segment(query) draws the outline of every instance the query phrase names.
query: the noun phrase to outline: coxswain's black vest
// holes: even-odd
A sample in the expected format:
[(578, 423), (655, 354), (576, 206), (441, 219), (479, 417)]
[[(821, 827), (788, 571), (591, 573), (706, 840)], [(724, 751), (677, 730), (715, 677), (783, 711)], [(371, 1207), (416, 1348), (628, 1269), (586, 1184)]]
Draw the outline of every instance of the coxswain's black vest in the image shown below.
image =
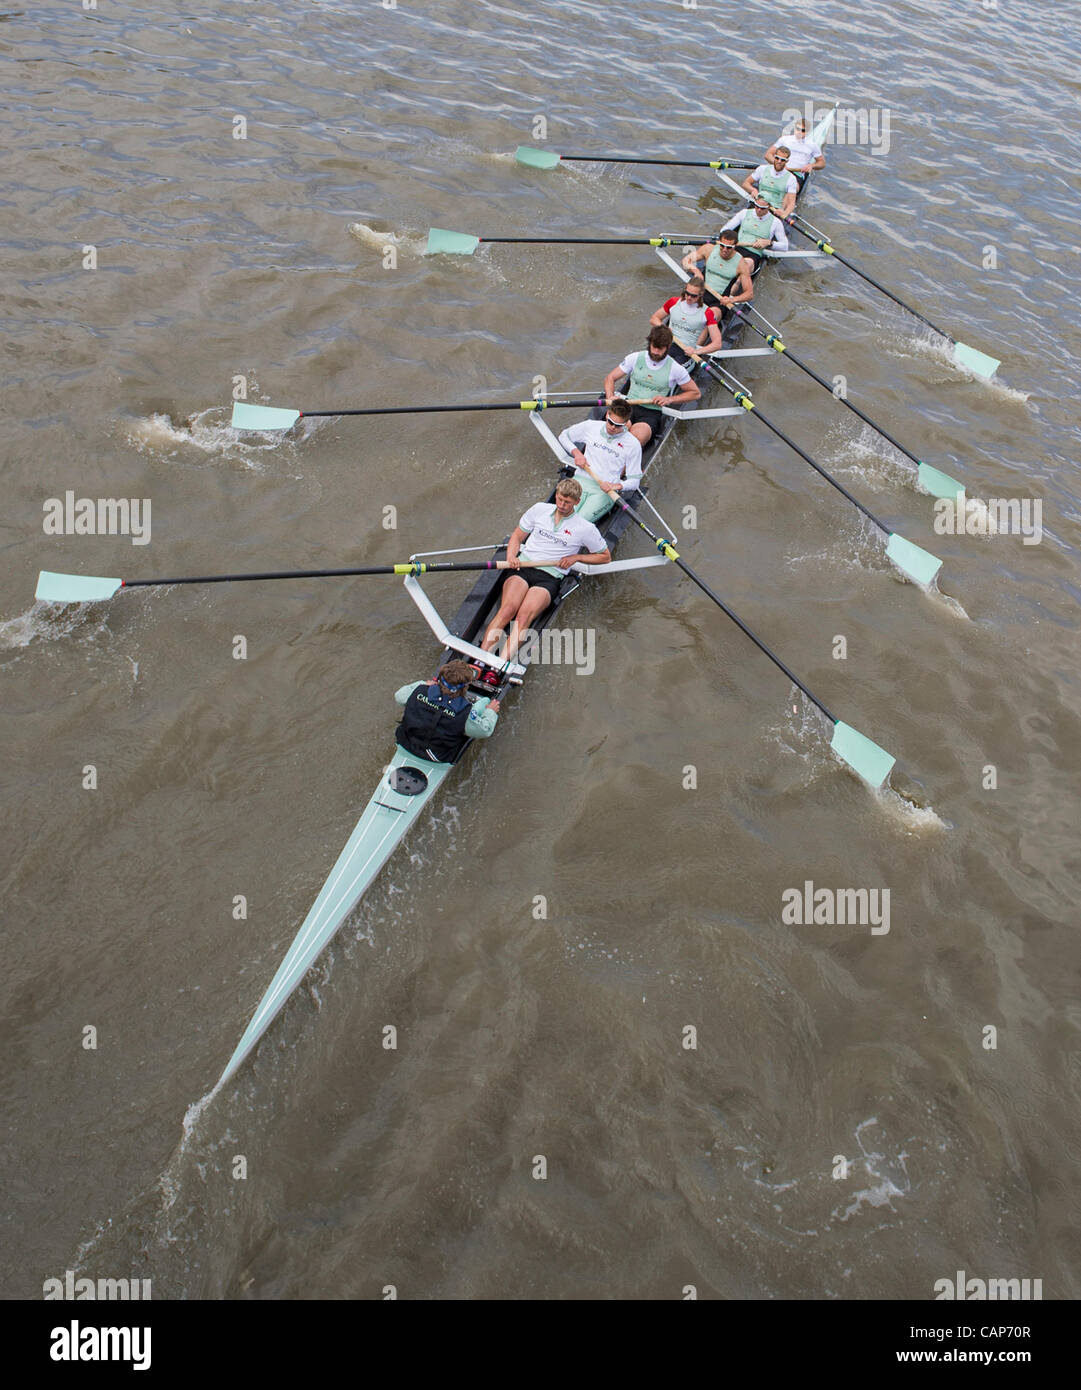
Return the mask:
[(404, 706), (402, 719), (395, 732), (396, 742), (414, 756), (433, 761), (452, 763), (469, 741), (464, 732), (471, 709), (471, 703), (462, 696), (452, 697), (442, 692), (437, 683), (419, 687), (412, 692)]

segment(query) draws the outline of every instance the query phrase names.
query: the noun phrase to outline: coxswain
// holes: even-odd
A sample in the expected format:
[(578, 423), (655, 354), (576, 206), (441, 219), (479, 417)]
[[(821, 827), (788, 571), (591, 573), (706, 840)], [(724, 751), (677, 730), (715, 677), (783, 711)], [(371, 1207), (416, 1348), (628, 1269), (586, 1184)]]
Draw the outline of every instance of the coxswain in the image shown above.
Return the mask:
[(521, 517), (508, 542), (506, 559), (509, 567), (504, 576), (499, 609), (492, 619), (481, 646), (484, 651), (492, 652), (503, 639), (506, 627), (511, 626), (506, 648), (500, 655), (506, 662), (514, 659), (524, 634), (551, 603), (574, 564), (598, 565), (610, 563), (611, 554), (597, 526), (574, 512), (582, 496), (582, 485), (574, 478), (561, 480), (555, 488), (554, 502), (541, 502), (529, 508)]
[(794, 174), (787, 169), (790, 151), (786, 144), (775, 146), (770, 162), (761, 164), (747, 176), (742, 186), (747, 193), (753, 197), (756, 193), (769, 204), (770, 208), (782, 218), (786, 218), (793, 211), (800, 185)]
[(645, 448), (661, 420), (659, 407), (680, 405), (700, 398), (701, 392), (685, 367), (668, 354), (674, 335), (669, 327), (659, 326), (651, 328), (645, 350), (628, 355), (607, 376), (603, 387), (606, 404), (610, 405), (615, 398), (617, 382), (626, 377), (630, 378), (627, 398), (632, 407), (631, 431)]
[[(706, 303), (706, 286), (696, 264), (688, 265), (685, 258), (684, 267), (695, 272), (686, 284), (681, 295), (670, 298), (651, 316), (651, 326), (660, 326), (666, 322), (673, 334), (673, 343), (669, 354), (684, 366), (690, 358), (700, 362), (702, 353), (709, 353), (721, 349), (722, 341), (718, 315)], [(713, 295), (709, 303), (718, 302)]]
[[(704, 261), (705, 302), (728, 310), (735, 304), (751, 301), (754, 294), (752, 278), (756, 262), (738, 246), (738, 232), (733, 228), (727, 228), (720, 233), (717, 243), (705, 243), (696, 248), (688, 248), (682, 263), (684, 268), (693, 272), (698, 272), (700, 263)], [(695, 273), (687, 284), (688, 291), (694, 283), (703, 284), (702, 278)], [(716, 346), (721, 347), (720, 332), (718, 328)], [(714, 347), (711, 341), (707, 351)], [(707, 308), (704, 313), (713, 312)]]
[(766, 161), (772, 161), (775, 154), (781, 147), (787, 147), (789, 154), (787, 168), (802, 183), (810, 172), (825, 167), (825, 158), (821, 147), (807, 135), (807, 121), (801, 117), (795, 123), (791, 131), (783, 131), (777, 142), (766, 151)]
[(441, 763), (452, 763), (472, 738), (488, 738), (496, 728), (501, 701), (484, 696), (471, 701), (467, 694), (469, 684), (475, 677), (475, 668), (462, 660), (452, 660), (442, 666), (432, 681), (419, 681), (400, 687), (395, 696), (397, 703), (404, 706), (402, 718), (395, 732), (397, 744), (415, 757)]
[[(589, 419), (567, 427), (560, 435), (558, 442), (573, 460), (576, 470), (575, 477), (582, 489), (582, 498), (576, 509), (577, 516), (594, 523), (611, 509), (616, 495), (627, 495), (637, 490), (642, 472), (642, 445), (630, 429), (631, 406), (624, 400), (615, 398), (606, 409), (603, 420)], [(582, 468), (587, 463), (600, 481), (596, 481)]]

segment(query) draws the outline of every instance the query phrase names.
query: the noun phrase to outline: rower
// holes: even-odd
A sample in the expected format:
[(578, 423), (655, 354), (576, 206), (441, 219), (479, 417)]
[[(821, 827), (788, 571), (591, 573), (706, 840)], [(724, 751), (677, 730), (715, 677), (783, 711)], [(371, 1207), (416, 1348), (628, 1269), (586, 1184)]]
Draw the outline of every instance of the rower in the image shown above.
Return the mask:
[[(481, 648), (490, 653), (503, 640), (505, 627), (511, 624), (506, 650), (500, 654), (504, 661), (514, 660), (524, 634), (553, 601), (573, 564), (600, 565), (612, 560), (606, 542), (593, 523), (574, 513), (583, 493), (579, 481), (566, 478), (557, 484), (553, 502), (541, 502), (529, 508), (522, 516), (508, 543), (506, 557), (509, 567), (504, 576), (500, 606), (489, 625)], [(528, 541), (528, 554), (520, 554), (522, 546)]]
[(743, 255), (752, 258), (758, 268), (762, 259), (762, 252), (767, 248), (776, 251), (788, 250), (788, 238), (781, 220), (775, 216), (767, 203), (756, 198), (750, 207), (739, 210), (721, 229), (721, 233), (735, 229), (737, 236), (737, 243)]
[(646, 351), (633, 353), (624, 358), (605, 378), (604, 389), (606, 405), (610, 405), (615, 397), (616, 382), (625, 377), (630, 378), (628, 399), (632, 407), (631, 431), (645, 448), (662, 419), (658, 407), (680, 405), (700, 398), (701, 392), (684, 366), (667, 353), (673, 342), (672, 330), (664, 325), (651, 328), (647, 340)]
[[(717, 244), (705, 243), (696, 248), (688, 248), (682, 263), (684, 268), (693, 272), (698, 270), (700, 262), (704, 259), (705, 301), (727, 310), (735, 304), (751, 301), (754, 293), (752, 279), (757, 262), (738, 246), (738, 233), (733, 227), (721, 231)], [(696, 283), (703, 284), (701, 276), (695, 275), (688, 283), (687, 290)], [(716, 348), (721, 346), (720, 332), (718, 328)], [(707, 350), (714, 350), (712, 339)]]
[(800, 185), (794, 174), (786, 168), (791, 152), (786, 144), (775, 146), (770, 162), (761, 164), (747, 176), (742, 186), (752, 198), (756, 193), (767, 202), (772, 210), (783, 218), (789, 217), (794, 208)]
[(469, 684), (475, 677), (475, 669), (463, 660), (452, 660), (442, 666), (432, 682), (418, 681), (399, 688), (395, 696), (397, 703), (404, 706), (402, 718), (395, 732), (397, 744), (417, 758), (440, 763), (453, 763), (472, 739), (489, 737), (495, 729), (501, 701), (484, 696), (472, 702), (467, 695)]
[(795, 123), (791, 131), (782, 132), (777, 142), (766, 151), (766, 160), (771, 161), (780, 149), (787, 147), (789, 154), (787, 166), (788, 171), (796, 176), (801, 185), (811, 171), (822, 169), (825, 165), (825, 158), (821, 147), (807, 135), (807, 121), (801, 117)]
[[(670, 354), (675, 360), (685, 365), (689, 359), (701, 360), (700, 349), (707, 354), (723, 347), (718, 317), (705, 303), (706, 285), (701, 275), (695, 273), (687, 283), (681, 295), (670, 298), (651, 316), (651, 326), (660, 326), (666, 321), (674, 336)], [(685, 257), (684, 267), (697, 273), (697, 264), (688, 265)], [(716, 302), (716, 297), (711, 295), (711, 302)], [(731, 245), (735, 245), (734, 234)]]
[[(616, 399), (607, 407), (603, 420), (590, 418), (566, 428), (559, 436), (559, 443), (574, 460), (576, 480), (582, 488), (582, 498), (575, 510), (578, 516), (589, 522), (595, 522), (612, 508), (615, 497), (637, 491), (642, 472), (642, 445), (630, 429), (631, 406), (624, 399)], [(595, 481), (582, 468), (587, 463), (600, 481)]]

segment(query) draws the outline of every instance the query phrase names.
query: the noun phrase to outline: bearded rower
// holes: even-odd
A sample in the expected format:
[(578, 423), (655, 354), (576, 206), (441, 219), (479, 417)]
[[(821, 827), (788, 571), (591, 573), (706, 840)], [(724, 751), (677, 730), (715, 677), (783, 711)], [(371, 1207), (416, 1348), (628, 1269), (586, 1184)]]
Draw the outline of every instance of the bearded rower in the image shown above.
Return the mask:
[(650, 322), (653, 327), (662, 326), (666, 321), (673, 334), (673, 343), (669, 354), (684, 366), (690, 357), (701, 361), (701, 354), (718, 350), (723, 346), (718, 318), (712, 307), (706, 307), (706, 286), (696, 264), (688, 266), (685, 260), (683, 265), (695, 272), (685, 286), (681, 295), (670, 298), (652, 315)]
[[(577, 470), (575, 477), (582, 489), (582, 499), (576, 509), (576, 515), (594, 523), (612, 508), (615, 495), (627, 495), (637, 491), (642, 472), (642, 445), (630, 429), (631, 406), (625, 400), (615, 399), (607, 408), (603, 420), (588, 419), (568, 427), (560, 434), (558, 442), (573, 459)], [(596, 480), (583, 470), (586, 463), (596, 476)]]
[[(593, 523), (574, 513), (582, 496), (582, 487), (575, 479), (565, 479), (556, 485), (554, 502), (543, 502), (530, 507), (522, 516), (508, 543), (506, 557), (509, 567), (504, 579), (499, 609), (491, 621), (481, 647), (491, 653), (504, 638), (504, 629), (510, 624), (508, 644), (501, 657), (505, 662), (514, 659), (524, 634), (536, 618), (547, 609), (574, 564), (600, 565), (608, 563), (612, 557), (602, 536)], [(521, 547), (527, 543), (528, 555), (521, 554)]]
[(773, 161), (775, 154), (786, 147), (789, 153), (787, 168), (801, 183), (811, 171), (822, 169), (825, 165), (825, 158), (821, 147), (812, 139), (808, 137), (806, 120), (800, 118), (795, 123), (791, 131), (782, 132), (777, 142), (768, 149), (765, 156), (767, 161)]
[(794, 174), (788, 170), (787, 166), (791, 152), (786, 144), (775, 146), (770, 162), (761, 164), (747, 176), (742, 186), (752, 198), (756, 193), (769, 204), (770, 208), (782, 218), (786, 218), (793, 211), (800, 185)]
[(750, 207), (739, 210), (721, 229), (721, 236), (725, 231), (735, 230), (737, 237), (737, 244), (743, 255), (751, 257), (757, 265), (761, 262), (763, 250), (783, 251), (788, 249), (788, 239), (781, 220), (774, 215), (767, 203), (756, 199)]
[(668, 354), (674, 336), (667, 326), (652, 327), (647, 339), (646, 351), (629, 354), (606, 377), (603, 388), (606, 404), (610, 406), (615, 398), (617, 382), (624, 377), (630, 377), (628, 400), (632, 407), (631, 430), (644, 448), (648, 444), (660, 419), (658, 407), (681, 405), (700, 398), (701, 391), (684, 366)]
[[(756, 262), (738, 246), (737, 231), (731, 227), (720, 233), (718, 243), (705, 243), (696, 248), (688, 248), (682, 263), (685, 269), (697, 273), (704, 259), (705, 301), (727, 310), (735, 304), (750, 301), (754, 296), (752, 277)], [(702, 277), (695, 273), (686, 288), (702, 282)], [(721, 346), (720, 333), (718, 329), (716, 348)], [(706, 351), (713, 350), (712, 340)]]

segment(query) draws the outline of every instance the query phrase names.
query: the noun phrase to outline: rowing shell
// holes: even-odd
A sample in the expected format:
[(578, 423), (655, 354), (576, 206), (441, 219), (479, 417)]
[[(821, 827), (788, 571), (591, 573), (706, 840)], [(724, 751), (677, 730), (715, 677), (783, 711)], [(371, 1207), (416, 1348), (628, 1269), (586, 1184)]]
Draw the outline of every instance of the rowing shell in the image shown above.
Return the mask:
[[(217, 1085), (225, 1085), (247, 1059), (322, 951), (329, 943), (457, 764), (421, 760), (398, 747), (241, 1038)], [(480, 575), (449, 627), (443, 621), (415, 576), (405, 578), (405, 587), (444, 649), (439, 664), (458, 656), (474, 660), (485, 657), (479, 645), (496, 606), (503, 574), (487, 572)], [(580, 587), (581, 579), (668, 563), (661, 556), (655, 556), (598, 566), (575, 566), (533, 628), (538, 634), (550, 625), (566, 600)], [(703, 374), (699, 377), (703, 395), (699, 408), (664, 415), (664, 422), (643, 452), (642, 495), (648, 491), (646, 480), (681, 416), (703, 414), (713, 381)], [(619, 508), (597, 524), (612, 552), (632, 521)], [(563, 464), (570, 461), (538, 413), (528, 417)], [(510, 664), (504, 679), (520, 685), (530, 660), (524, 653), (520, 662)], [(738, 320), (724, 339), (724, 348), (736, 353), (745, 326)], [(835, 115), (832, 109), (815, 130), (814, 138), (820, 145), (826, 138)], [(492, 559), (506, 558), (506, 543), (494, 550)], [(739, 406), (709, 414), (744, 414)], [(476, 686), (477, 693), (491, 693)]]

